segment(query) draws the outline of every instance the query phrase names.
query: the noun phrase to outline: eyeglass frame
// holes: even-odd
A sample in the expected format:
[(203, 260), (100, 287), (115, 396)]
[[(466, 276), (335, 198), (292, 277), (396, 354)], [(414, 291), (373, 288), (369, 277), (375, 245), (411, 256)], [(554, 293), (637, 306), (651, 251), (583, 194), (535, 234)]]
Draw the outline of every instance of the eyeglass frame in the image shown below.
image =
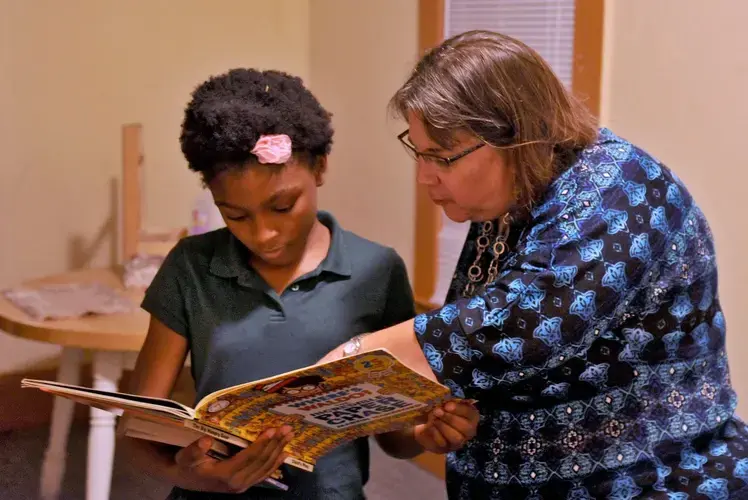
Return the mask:
[(444, 157), (434, 154), (418, 152), (413, 145), (408, 143), (404, 139), (409, 133), (409, 129), (407, 129), (397, 136), (398, 140), (409, 150), (415, 155), (416, 161), (419, 157), (425, 159), (430, 158), (444, 163), (444, 166), (448, 167), (452, 166), (452, 164), (486, 145), (487, 144), (483, 142), (468, 148), (465, 150), (449, 157)]

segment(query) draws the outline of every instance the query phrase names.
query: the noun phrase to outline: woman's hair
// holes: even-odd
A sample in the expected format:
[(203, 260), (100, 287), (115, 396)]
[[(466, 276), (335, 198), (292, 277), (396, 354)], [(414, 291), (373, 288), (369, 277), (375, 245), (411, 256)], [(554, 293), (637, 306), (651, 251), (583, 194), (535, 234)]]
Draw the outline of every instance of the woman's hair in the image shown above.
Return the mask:
[(251, 69), (232, 69), (226, 73), (210, 78), (195, 89), (185, 111), (180, 140), (181, 148), (191, 170), (199, 172), (207, 184), (224, 170), (242, 168), (257, 163), (257, 158), (250, 152), (261, 135), (285, 134), (290, 137), (294, 156), (314, 168), (319, 157), (329, 154), (331, 148), (333, 132), (330, 115), (304, 85), (301, 79), (278, 71), (262, 71)]
[(391, 99), (390, 108), (406, 121), (410, 112), (422, 118), (430, 138), (446, 149), (454, 146), (454, 133), (461, 130), (470, 132), (488, 144), (505, 150), (514, 172), (515, 202), (519, 207), (527, 207), (533, 204), (557, 175), (570, 165), (579, 150), (593, 143), (597, 135), (596, 120), (586, 107), (569, 93), (540, 55), (523, 43), (508, 36), (488, 31), (470, 31), (451, 38), (429, 52), (419, 61), (408, 80)]

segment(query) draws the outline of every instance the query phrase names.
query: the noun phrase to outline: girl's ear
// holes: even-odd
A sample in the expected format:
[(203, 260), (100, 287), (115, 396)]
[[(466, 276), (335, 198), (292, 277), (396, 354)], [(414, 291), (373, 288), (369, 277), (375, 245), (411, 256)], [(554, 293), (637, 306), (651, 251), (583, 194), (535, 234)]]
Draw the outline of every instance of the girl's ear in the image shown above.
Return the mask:
[(320, 187), (324, 184), (327, 168), (327, 156), (320, 156), (317, 160), (314, 166), (314, 172), (317, 186)]

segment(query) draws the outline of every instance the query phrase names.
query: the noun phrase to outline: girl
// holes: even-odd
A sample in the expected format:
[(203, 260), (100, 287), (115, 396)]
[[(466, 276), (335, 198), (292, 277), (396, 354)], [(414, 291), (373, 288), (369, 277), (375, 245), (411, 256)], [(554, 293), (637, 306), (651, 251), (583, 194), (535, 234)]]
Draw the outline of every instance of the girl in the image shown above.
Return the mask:
[[(142, 306), (151, 314), (150, 329), (136, 365), (133, 392), (154, 397), (168, 397), (189, 351), (198, 399), (213, 391), (310, 365), (335, 346), (359, 334), (391, 326), (414, 316), (413, 301), (405, 266), (396, 252), (342, 229), (331, 214), (317, 211), (317, 188), (323, 184), (333, 133), (329, 115), (299, 79), (279, 72), (238, 69), (210, 79), (196, 89), (185, 113), (180, 143), (191, 170), (200, 173), (228, 227), (182, 240), (169, 254), (146, 293)], [(318, 461), (313, 473), (283, 467), (283, 482), (289, 486), (288, 492), (255, 487), (283, 463), (283, 447), (292, 437), (291, 428), (269, 429), (255, 443), (229, 460), (218, 462), (205, 455), (212, 442), (206, 437), (179, 451), (138, 440), (127, 440), (136, 464), (176, 485), (170, 499), (219, 498), (212, 493), (242, 493), (242, 498), (360, 499), (368, 476), (368, 441), (364, 438), (340, 447)], [(425, 449), (444, 453), (471, 437), (477, 423), (477, 411), (465, 404), (435, 409), (427, 425), (377, 437), (385, 451), (397, 457), (411, 457)]]

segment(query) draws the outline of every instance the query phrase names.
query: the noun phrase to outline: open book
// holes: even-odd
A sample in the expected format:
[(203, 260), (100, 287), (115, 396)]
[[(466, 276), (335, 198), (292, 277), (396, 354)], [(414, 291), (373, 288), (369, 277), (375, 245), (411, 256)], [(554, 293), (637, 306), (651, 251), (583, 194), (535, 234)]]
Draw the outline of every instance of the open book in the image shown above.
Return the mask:
[(316, 460), (334, 448), (358, 438), (387, 432), (423, 422), (431, 409), (452, 398), (449, 389), (413, 371), (383, 348), (327, 363), (304, 368), (272, 377), (227, 388), (207, 395), (193, 409), (174, 401), (92, 389), (49, 381), (24, 379), (21, 387), (31, 387), (101, 409), (117, 413), (128, 412), (124, 433), (128, 436), (185, 447), (205, 433), (217, 439), (217, 444), (212, 451), (219, 456), (228, 456), (252, 442), (266, 429), (288, 425), (294, 428), (294, 437), (285, 449), (289, 456), (286, 463), (309, 471), (313, 470)]

